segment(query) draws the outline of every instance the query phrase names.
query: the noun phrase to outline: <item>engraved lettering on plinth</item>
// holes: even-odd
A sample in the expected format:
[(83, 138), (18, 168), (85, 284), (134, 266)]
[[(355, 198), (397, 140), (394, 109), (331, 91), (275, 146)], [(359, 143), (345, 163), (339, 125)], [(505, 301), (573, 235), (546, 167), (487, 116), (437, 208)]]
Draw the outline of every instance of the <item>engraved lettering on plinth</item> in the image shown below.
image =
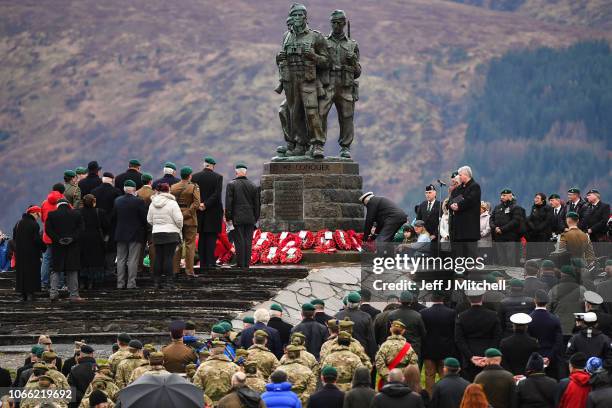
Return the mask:
[(303, 181), (274, 181), (274, 217), (276, 220), (289, 221), (299, 221), (303, 220)]

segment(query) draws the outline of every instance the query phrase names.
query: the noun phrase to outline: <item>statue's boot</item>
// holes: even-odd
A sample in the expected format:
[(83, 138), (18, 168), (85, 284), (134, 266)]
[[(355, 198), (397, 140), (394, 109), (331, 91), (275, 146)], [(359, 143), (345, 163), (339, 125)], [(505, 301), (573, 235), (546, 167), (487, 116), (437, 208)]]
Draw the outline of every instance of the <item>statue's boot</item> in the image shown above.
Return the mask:
[(290, 156), (303, 156), (306, 154), (306, 150), (305, 146), (301, 145), (297, 145), (292, 149), (287, 151), (287, 155)]
[(324, 157), (324, 150), (323, 146), (319, 145), (314, 145), (312, 149), (312, 157), (315, 159), (323, 159)]
[(340, 157), (345, 158), (351, 158), (350, 149), (351, 148), (346, 147), (342, 147), (340, 150)]

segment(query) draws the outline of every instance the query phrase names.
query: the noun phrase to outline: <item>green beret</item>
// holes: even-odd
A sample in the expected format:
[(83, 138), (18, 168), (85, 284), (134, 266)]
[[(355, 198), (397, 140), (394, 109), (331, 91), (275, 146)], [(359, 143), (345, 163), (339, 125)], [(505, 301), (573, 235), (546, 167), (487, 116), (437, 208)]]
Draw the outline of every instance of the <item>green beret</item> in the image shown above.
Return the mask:
[(400, 295), (400, 302), (404, 303), (408, 303), (412, 302), (414, 298), (413, 294), (409, 291), (402, 291)]
[(444, 359), (444, 366), (451, 368), (460, 368), (460, 364), (458, 360), (457, 359), (452, 357), (447, 357), (449, 358)]
[(180, 173), (181, 177), (186, 177), (194, 172), (191, 167), (187, 166), (186, 166), (182, 168), (181, 167)]
[(208, 164), (216, 165), (216, 162), (214, 158), (210, 156), (206, 156), (204, 159), (204, 162)]
[(136, 188), (136, 183), (132, 180), (126, 180), (124, 183), (124, 187), (131, 187)]
[(356, 292), (352, 292), (348, 294), (347, 301), (350, 303), (359, 303), (361, 300), (361, 296)]
[(485, 357), (489, 358), (498, 357), (502, 357), (502, 353), (498, 349), (494, 348), (490, 348), (485, 351)]
[(346, 13), (342, 10), (335, 10), (331, 13), (330, 18), (330, 20), (345, 19), (346, 19)]
[(254, 317), (250, 316), (246, 316), (242, 319), (243, 323), (254, 324), (255, 324)]
[(607, 266), (612, 266), (612, 259), (608, 259), (605, 264)]
[(240, 162), (235, 165), (235, 169), (248, 169), (247, 165), (244, 163)]
[(502, 272), (495, 270), (497, 271), (492, 271), (491, 274), (492, 275), (496, 277), (504, 277), (504, 274)]
[(337, 377), (338, 375), (337, 369), (335, 367), (328, 365), (326, 365), (321, 371), (321, 375), (324, 377)]
[(342, 302), (345, 305), (347, 305), (348, 301), (348, 297), (347, 295), (343, 297)]
[(573, 187), (568, 190), (568, 193), (579, 194), (580, 194), (580, 189)]
[(313, 311), (315, 310), (313, 305), (310, 303), (304, 303), (303, 305), (302, 303), (301, 310), (304, 311)]
[(485, 276), (485, 281), (489, 283), (496, 283), (498, 278), (491, 273), (490, 273)]
[(31, 349), (31, 354), (33, 354), (37, 356), (37, 357), (41, 357), (45, 350), (43, 346), (38, 344), (35, 344)]
[(555, 266), (554, 262), (551, 260), (547, 260), (549, 259), (545, 260), (544, 260), (541, 265), (542, 268), (554, 268)]
[(555, 193), (554, 193), (550, 195), (548, 199), (550, 200), (551, 199), (560, 199), (560, 195)]
[(233, 325), (230, 320), (224, 319), (219, 321), (219, 324), (223, 323), (229, 330), (233, 329)]
[(153, 176), (151, 174), (147, 173), (143, 173), (141, 176), (141, 181), (146, 184), (147, 183), (153, 180)]
[(577, 268), (585, 268), (586, 266), (586, 262), (584, 258), (571, 258), (570, 261), (572, 266), (573, 266)]
[(510, 189), (506, 188), (502, 190), (501, 193), (502, 194), (512, 194), (512, 191)]
[(257, 337), (269, 337), (268, 333), (264, 330), (258, 330), (253, 334)]
[(212, 332), (215, 333), (220, 334), (224, 334), (227, 332), (224, 326), (223, 326), (219, 324), (216, 324), (212, 326)]
[(278, 304), (275, 303), (270, 306), (270, 310), (273, 310), (281, 312), (283, 311), (282, 307)]
[(220, 326), (224, 329), (226, 333), (232, 330), (233, 328), (233, 327), (229, 322), (225, 321), (222, 321), (217, 324)]
[(310, 303), (313, 305), (320, 305), (324, 306), (325, 304), (323, 300), (319, 299), (313, 299)]
[(71, 178), (76, 176), (76, 172), (72, 170), (68, 170), (64, 171), (64, 177), (69, 177)]
[(131, 159), (130, 161), (129, 159), (129, 166), (141, 166), (141, 164), (139, 160), (135, 159)]
[(594, 189), (591, 189), (586, 193), (587, 197), (589, 194), (600, 194), (600, 191), (598, 189), (592, 188)]
[(563, 274), (572, 275), (573, 277), (574, 273), (574, 267), (570, 265), (564, 265), (560, 268), (560, 272)]
[(579, 217), (578, 213), (574, 212), (575, 211), (571, 211), (566, 214), (566, 218), (570, 218), (574, 220), (578, 220), (579, 218)]
[(164, 163), (164, 165), (165, 168), (170, 168), (174, 170), (176, 170), (176, 165), (172, 162), (168, 162), (170, 161)]
[(510, 280), (510, 287), (521, 288), (525, 287), (524, 286), (524, 282), (521, 280), (514, 278)]
[(87, 169), (84, 167), (83, 167), (80, 166), (75, 169), (75, 173), (80, 175), (81, 174), (87, 174)]

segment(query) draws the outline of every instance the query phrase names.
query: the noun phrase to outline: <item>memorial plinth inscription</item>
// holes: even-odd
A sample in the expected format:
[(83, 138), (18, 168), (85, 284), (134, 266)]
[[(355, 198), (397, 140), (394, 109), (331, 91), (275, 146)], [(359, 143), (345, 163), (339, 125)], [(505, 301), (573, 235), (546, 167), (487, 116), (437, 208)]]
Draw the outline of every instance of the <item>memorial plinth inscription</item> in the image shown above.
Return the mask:
[(274, 181), (274, 218), (281, 221), (289, 221), (293, 222), (298, 221), (303, 221), (303, 181)]

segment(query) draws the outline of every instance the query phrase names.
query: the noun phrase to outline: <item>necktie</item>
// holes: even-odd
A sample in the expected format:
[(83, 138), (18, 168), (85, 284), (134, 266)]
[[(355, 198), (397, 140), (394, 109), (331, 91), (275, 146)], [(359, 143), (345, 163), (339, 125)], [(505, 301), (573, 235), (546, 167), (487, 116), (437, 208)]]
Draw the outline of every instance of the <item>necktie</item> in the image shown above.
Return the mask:
[(432, 203), (430, 202), (429, 201), (427, 211), (428, 213), (431, 212)]

